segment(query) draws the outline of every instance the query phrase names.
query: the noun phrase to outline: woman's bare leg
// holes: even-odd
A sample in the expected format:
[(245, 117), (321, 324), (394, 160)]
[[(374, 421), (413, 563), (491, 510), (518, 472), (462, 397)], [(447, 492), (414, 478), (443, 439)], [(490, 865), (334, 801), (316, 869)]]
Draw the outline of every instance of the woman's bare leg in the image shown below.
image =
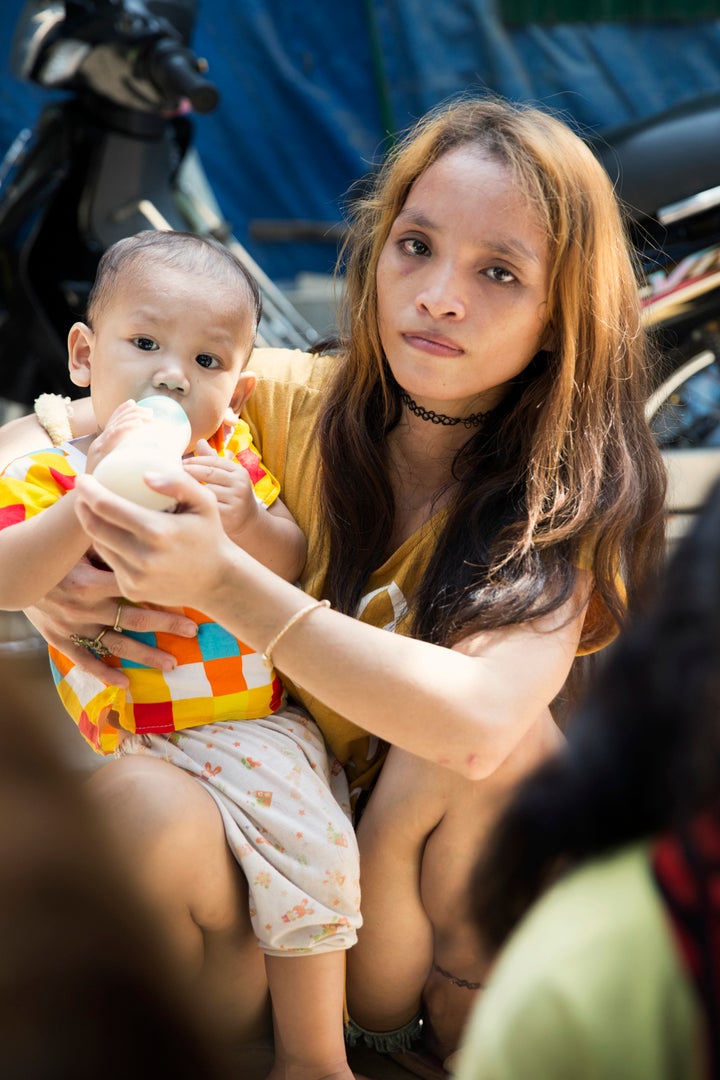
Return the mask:
[(343, 1013), (345, 970), (345, 952), (336, 951), (307, 956), (266, 956), (266, 968), (272, 999), (275, 1039), (275, 1063), (267, 1080), (352, 1080), (353, 1075), (347, 1062), (343, 1029)]
[(361, 871), (361, 906), (364, 922), (358, 933), (358, 942), (348, 953), (347, 989), (349, 1014), (356, 1023), (367, 1030), (381, 1032), (397, 1029), (411, 1021), (419, 1011), (423, 986), (432, 966), (433, 948), (433, 927), (423, 904), (420, 889), (422, 854), (426, 840), (443, 816), (442, 802), (426, 788), (423, 799), (416, 799), (411, 778), (415, 758), (403, 752), (391, 750), (357, 829)]
[(270, 1018), (264, 960), (249, 922), (246, 882), (228, 848), (221, 816), (213, 799), (196, 780), (171, 764), (149, 757), (129, 756), (112, 761), (93, 775), (89, 782), (89, 790), (117, 840), (120, 857), (126, 861), (127, 872), (142, 895), (159, 915), (161, 925), (167, 931), (170, 954), (177, 957), (183, 974), (195, 985), (199, 1004), (207, 1009), (208, 1021), (217, 1037), (233, 1043), (246, 1042), (270, 1031)]
[(488, 779), (475, 783), (403, 751), (392, 748), (357, 831), (360, 846), (363, 923), (357, 945), (348, 953), (348, 1008), (353, 1021), (371, 1031), (387, 1031), (406, 1025), (422, 1009), (426, 1020), (425, 1039), (441, 1060), (456, 1049), (466, 1018), (489, 969), (491, 959), (483, 954), (476, 928), (466, 912), (470, 876), (487, 837), (508, 796), (521, 777), (558, 746), (562, 739), (549, 714), (542, 717), (498, 770)]

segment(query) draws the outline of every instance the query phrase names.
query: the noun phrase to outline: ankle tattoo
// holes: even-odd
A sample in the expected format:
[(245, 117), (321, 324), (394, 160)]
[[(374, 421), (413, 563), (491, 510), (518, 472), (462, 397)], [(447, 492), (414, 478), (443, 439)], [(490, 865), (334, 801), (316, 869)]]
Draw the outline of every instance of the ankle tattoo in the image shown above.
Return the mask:
[(457, 987), (472, 990), (485, 989), (485, 983), (481, 982), (473, 982), (457, 977), (437, 964), (434, 964), (433, 967), (436, 972), (448, 980)]

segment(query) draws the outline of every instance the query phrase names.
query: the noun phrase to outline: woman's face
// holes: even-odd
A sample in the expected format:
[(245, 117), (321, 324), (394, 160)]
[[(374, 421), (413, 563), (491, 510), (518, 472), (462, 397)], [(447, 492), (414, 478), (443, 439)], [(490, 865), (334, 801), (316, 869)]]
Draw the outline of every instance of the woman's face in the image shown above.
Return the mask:
[(379, 329), (384, 352), (397, 383), (422, 405), (457, 417), (494, 406), (503, 396), (505, 384), (523, 370), (546, 341), (545, 315), (550, 273), (550, 249), (538, 210), (515, 185), (509, 169), (476, 146), (464, 146), (446, 153), (417, 180), (393, 225), (378, 262), (377, 281)]

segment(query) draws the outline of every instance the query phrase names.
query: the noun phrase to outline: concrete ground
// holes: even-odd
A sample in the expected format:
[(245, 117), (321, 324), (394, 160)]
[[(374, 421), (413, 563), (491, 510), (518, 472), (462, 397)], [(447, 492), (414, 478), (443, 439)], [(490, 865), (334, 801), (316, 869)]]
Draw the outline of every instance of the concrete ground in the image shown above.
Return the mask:
[[(59, 757), (82, 778), (104, 760), (93, 753), (82, 738), (60, 704), (50, 674), (45, 645), (21, 613), (0, 612), (0, 692), (13, 690), (30, 712), (38, 716), (50, 740), (55, 744)], [(411, 1080), (412, 1074), (381, 1055), (362, 1048), (352, 1052), (351, 1065), (354, 1071), (372, 1080)], [(269, 1043), (242, 1050), (238, 1060), (238, 1074), (245, 1080), (265, 1080), (272, 1058), (272, 1049)]]
[[(365, 1048), (359, 1048), (350, 1052), (349, 1059), (351, 1067), (356, 1075), (372, 1080), (417, 1080), (416, 1076), (388, 1059)], [(260, 1044), (242, 1051), (237, 1060), (238, 1074), (245, 1080), (264, 1080), (272, 1063), (272, 1049), (269, 1042), (266, 1046)]]

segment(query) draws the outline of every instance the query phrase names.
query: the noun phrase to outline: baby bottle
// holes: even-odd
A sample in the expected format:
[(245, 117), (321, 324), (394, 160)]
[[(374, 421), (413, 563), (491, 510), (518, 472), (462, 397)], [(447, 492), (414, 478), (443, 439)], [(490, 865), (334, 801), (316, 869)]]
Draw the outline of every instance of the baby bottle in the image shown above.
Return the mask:
[(142, 479), (147, 471), (157, 471), (167, 476), (182, 472), (182, 457), (191, 438), (191, 425), (183, 408), (171, 398), (161, 395), (155, 395), (140, 400), (136, 404), (153, 411), (152, 419), (127, 432), (122, 441), (101, 460), (93, 472), (94, 477), (110, 490), (144, 507), (162, 510), (174, 509), (176, 502), (172, 497), (153, 490)]

